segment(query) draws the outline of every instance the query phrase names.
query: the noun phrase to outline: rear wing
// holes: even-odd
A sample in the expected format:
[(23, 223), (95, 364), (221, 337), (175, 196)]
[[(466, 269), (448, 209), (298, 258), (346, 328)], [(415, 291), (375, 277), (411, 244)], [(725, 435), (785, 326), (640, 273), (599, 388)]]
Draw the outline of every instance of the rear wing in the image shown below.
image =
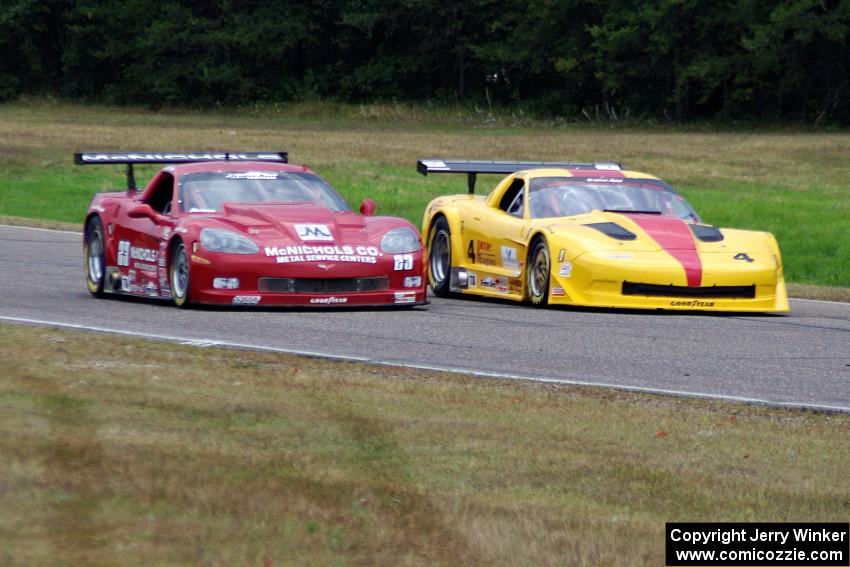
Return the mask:
[(614, 162), (587, 163), (524, 161), (518, 162), (492, 161), (449, 160), (439, 159), (422, 159), (417, 162), (417, 171), (423, 175), (430, 173), (456, 173), (467, 174), (468, 193), (473, 195), (477, 174), (501, 174), (505, 175), (529, 169), (554, 168), (600, 170), (623, 170), (622, 165)]
[(74, 154), (74, 163), (78, 165), (127, 164), (127, 178), (128, 190), (136, 190), (133, 166), (135, 164), (177, 164), (201, 162), (228, 161), (261, 161), (283, 163), (288, 163), (288, 154), (284, 152), (185, 152), (160, 153), (140, 152), (111, 153), (97, 152), (83, 152)]

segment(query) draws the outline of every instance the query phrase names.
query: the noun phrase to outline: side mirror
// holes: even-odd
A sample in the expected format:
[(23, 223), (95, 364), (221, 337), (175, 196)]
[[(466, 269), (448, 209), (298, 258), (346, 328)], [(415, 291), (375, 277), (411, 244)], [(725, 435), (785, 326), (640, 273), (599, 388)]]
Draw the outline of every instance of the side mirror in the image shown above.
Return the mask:
[(364, 216), (372, 216), (376, 212), (377, 206), (374, 200), (370, 198), (364, 199), (359, 208), (360, 213)]
[(152, 219), (156, 218), (155, 212), (149, 204), (142, 203), (131, 206), (127, 213), (130, 218), (148, 218)]

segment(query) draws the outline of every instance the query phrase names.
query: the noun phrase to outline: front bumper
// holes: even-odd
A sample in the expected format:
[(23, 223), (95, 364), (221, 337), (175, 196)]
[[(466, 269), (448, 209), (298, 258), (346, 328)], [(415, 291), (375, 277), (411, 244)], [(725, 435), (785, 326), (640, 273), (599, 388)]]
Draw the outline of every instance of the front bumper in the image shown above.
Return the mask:
[[(411, 262), (401, 265), (403, 269), (396, 269), (399, 265), (391, 254), (377, 259), (374, 264), (347, 264), (323, 262), (306, 262), (295, 264), (278, 264), (265, 258), (208, 253), (192, 255), (191, 261), (190, 300), (195, 303), (213, 305), (333, 307), (362, 306), (409, 306), (426, 304), (426, 282), (423, 253), (410, 254)], [(238, 280), (238, 288), (223, 289), (213, 284), (217, 280)]]
[(779, 259), (771, 257), (753, 257), (750, 262), (734, 260), (729, 253), (701, 253), (702, 272), (699, 286), (689, 286), (684, 268), (674, 259), (665, 253), (649, 252), (594, 252), (583, 254), (571, 262), (556, 264), (552, 266), (549, 303), (557, 304), (615, 308), (747, 312), (786, 312), (790, 309)]

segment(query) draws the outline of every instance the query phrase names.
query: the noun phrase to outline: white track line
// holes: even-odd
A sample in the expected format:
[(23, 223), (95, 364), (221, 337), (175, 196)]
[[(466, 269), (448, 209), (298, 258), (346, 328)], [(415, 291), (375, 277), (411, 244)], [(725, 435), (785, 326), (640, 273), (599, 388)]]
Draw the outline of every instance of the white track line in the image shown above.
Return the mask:
[(71, 231), (65, 230), (53, 229), (34, 227), (22, 226), (14, 225), (0, 224), (0, 228), (10, 228), (32, 230), (39, 231), (54, 232), (66, 234), (80, 235), (83, 233), (80, 231)]
[(210, 347), (231, 348), (305, 356), (333, 360), (365, 363), (391, 367), (427, 370), (489, 378), (586, 387), (595, 387), (630, 392), (742, 403), (772, 407), (813, 410), (825, 412), (833, 412), (850, 413), (850, 406), (838, 406), (797, 402), (780, 402), (756, 398), (691, 391), (644, 387), (568, 379), (559, 379), (477, 370), (453, 366), (410, 363), (295, 349), (290, 349), (211, 339), (201, 339), (149, 333), (136, 332), (104, 327), (8, 316), (0, 316), (0, 320), (28, 324), (114, 334), (139, 338), (171, 342), (203, 348)]

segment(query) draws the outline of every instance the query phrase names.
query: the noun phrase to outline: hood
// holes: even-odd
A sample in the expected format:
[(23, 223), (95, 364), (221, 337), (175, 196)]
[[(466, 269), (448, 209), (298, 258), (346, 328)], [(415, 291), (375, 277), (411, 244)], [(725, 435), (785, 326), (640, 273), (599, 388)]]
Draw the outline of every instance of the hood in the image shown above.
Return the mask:
[[(575, 230), (576, 224), (587, 229), (580, 232), (584, 249), (652, 252), (663, 251), (676, 259), (682, 266), (686, 274), (689, 286), (699, 286), (702, 278), (702, 265), (693, 233), (687, 222), (674, 216), (640, 213), (596, 212), (573, 219), (569, 224), (570, 229)], [(567, 223), (549, 226), (550, 229), (567, 228)]]
[(222, 211), (215, 217), (222, 223), (259, 241), (274, 240), (285, 240), (308, 243), (337, 242), (365, 242), (367, 238), (367, 223), (365, 218), (350, 211), (336, 212), (317, 205), (299, 203), (295, 204), (225, 204)]
[(679, 261), (684, 269), (689, 287), (698, 287), (702, 279), (702, 263), (698, 252), (693, 234), (687, 223), (677, 217), (662, 215), (631, 213), (614, 213), (626, 218), (638, 227), (662, 249)]

